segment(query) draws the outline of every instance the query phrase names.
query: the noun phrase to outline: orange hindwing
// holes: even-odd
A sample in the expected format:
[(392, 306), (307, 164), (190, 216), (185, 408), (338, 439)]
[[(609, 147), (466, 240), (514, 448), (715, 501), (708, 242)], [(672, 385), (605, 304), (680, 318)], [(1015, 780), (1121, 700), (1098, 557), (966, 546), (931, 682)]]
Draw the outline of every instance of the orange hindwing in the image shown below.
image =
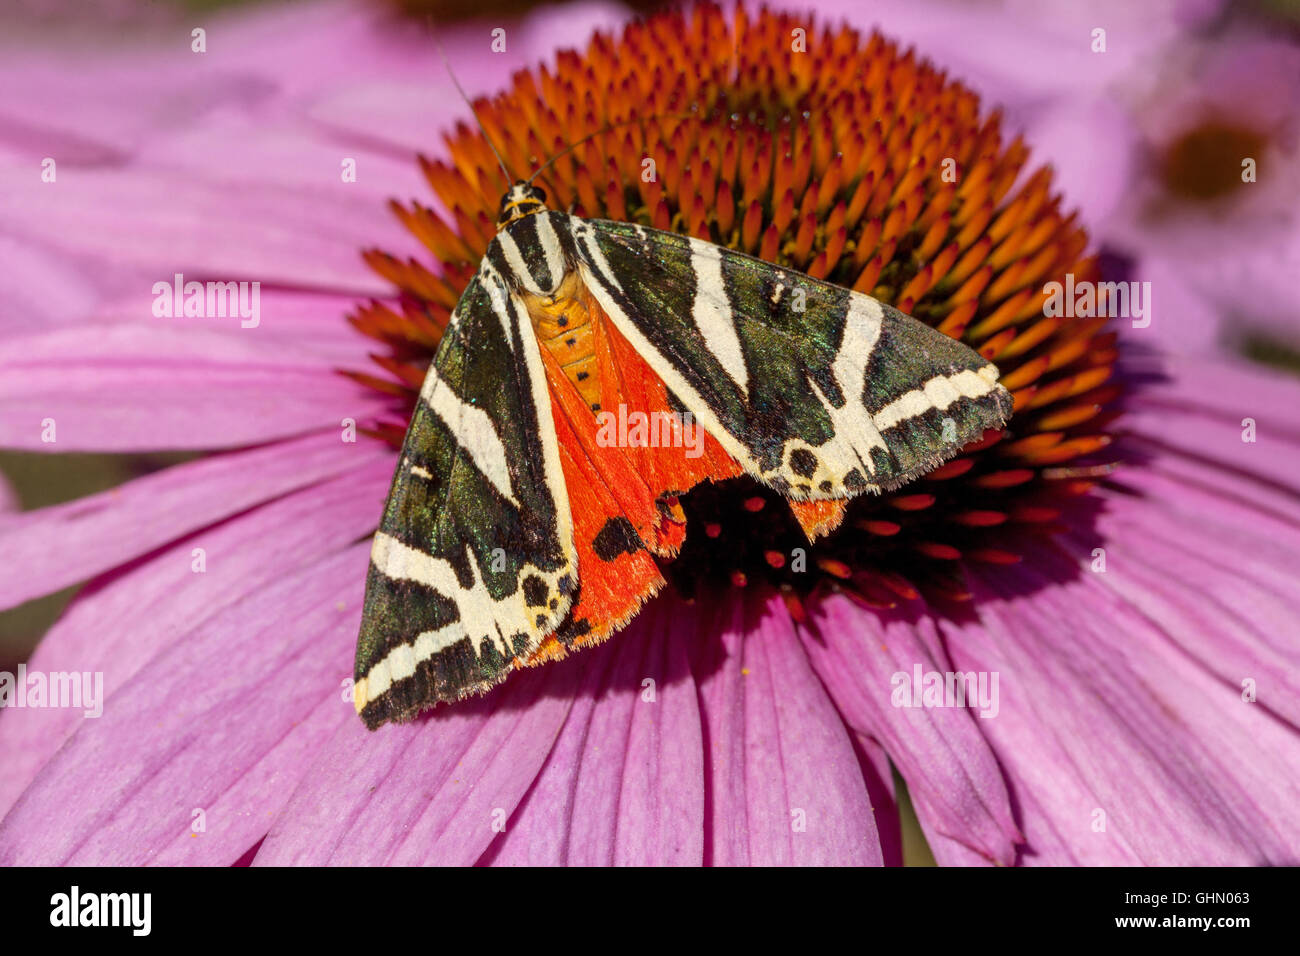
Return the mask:
[(665, 582), (653, 556), (674, 556), (685, 538), (685, 516), (676, 497), (704, 480), (722, 480), (743, 474), (740, 466), (688, 414), (673, 408), (665, 385), (621, 335), (574, 272), (551, 298), (532, 296), (525, 300), (540, 341), (563, 470), (573, 516), (579, 573), (579, 595), (566, 623), (525, 662), (532, 665), (564, 656), (564, 648), (597, 643), (624, 625)]

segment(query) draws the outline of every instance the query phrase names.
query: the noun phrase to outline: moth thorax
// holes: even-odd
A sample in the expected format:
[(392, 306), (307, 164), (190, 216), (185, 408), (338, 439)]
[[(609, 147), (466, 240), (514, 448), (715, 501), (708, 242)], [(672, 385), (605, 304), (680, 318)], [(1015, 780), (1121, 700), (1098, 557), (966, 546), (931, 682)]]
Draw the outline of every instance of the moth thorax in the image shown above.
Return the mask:
[(554, 293), (548, 296), (526, 295), (525, 300), (531, 321), (541, 344), (555, 359), (566, 376), (593, 411), (600, 411), (600, 391), (599, 368), (595, 349), (596, 327), (600, 313), (576, 271), (570, 271)]

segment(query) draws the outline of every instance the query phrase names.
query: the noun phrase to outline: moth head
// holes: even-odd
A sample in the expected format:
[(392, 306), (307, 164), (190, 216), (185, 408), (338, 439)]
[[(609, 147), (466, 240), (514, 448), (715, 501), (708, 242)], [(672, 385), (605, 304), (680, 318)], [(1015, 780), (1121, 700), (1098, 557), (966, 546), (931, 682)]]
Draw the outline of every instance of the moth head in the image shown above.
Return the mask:
[(545, 210), (547, 195), (542, 189), (522, 180), (515, 183), (502, 199), (498, 219), (498, 229), (502, 228), (519, 219)]

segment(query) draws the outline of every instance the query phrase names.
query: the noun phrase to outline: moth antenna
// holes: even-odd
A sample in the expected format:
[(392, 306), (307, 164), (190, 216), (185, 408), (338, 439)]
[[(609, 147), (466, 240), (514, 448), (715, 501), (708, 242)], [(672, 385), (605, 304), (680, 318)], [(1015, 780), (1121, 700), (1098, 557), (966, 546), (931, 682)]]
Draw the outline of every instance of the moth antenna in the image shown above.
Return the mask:
[[(508, 186), (516, 181), (509, 171), (477, 113), (471, 101), (460, 84), (442, 47), (436, 35), (432, 35), (435, 47), (456, 89), (468, 107), (475, 122), (496, 159), (505, 177)], [(430, 33), (433, 34), (433, 21), (431, 15), (428, 20)]]

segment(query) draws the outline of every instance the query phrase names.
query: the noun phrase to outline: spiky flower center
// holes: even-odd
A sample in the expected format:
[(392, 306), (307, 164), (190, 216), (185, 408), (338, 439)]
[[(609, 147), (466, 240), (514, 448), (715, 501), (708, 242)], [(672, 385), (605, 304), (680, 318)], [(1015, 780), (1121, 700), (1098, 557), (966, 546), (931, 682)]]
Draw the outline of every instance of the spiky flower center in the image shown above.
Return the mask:
[[(703, 6), (630, 24), (617, 39), (597, 32), (583, 53), (561, 52), (555, 66), (517, 73), (507, 90), (474, 106), (512, 171), (530, 170), (594, 131), (604, 131), (559, 159), (539, 177), (555, 208), (687, 233), (871, 294), (965, 342), (998, 365), (1016, 403), (1008, 431), (989, 436), (923, 479), (892, 494), (854, 499), (841, 530), (812, 546), (772, 493), (746, 478), (699, 487), (682, 499), (689, 521), (686, 547), (665, 573), (687, 594), (713, 584), (776, 584), (798, 614), (801, 596), (828, 581), (870, 605), (885, 606), (923, 594), (932, 600), (965, 598), (960, 559), (1012, 564), (1020, 534), (1051, 529), (1065, 502), (1091, 488), (1119, 387), (1109, 383), (1117, 348), (1104, 318), (1061, 316), (1046, 308), (1049, 282), (1095, 282), (1099, 269), (1075, 216), (1062, 212), (1048, 169), (1027, 172), (1028, 148), (1018, 140), (1005, 143), (998, 114), (982, 115), (976, 95), (878, 34), (817, 27), (809, 18)], [(451, 311), (494, 234), (498, 200), (508, 186), (483, 135), (463, 123), (447, 139), (449, 160), (419, 160), (446, 216), (417, 202), (392, 208), (432, 254), (432, 264), (369, 251), (367, 261), (401, 291), (396, 306), (371, 301), (349, 319), (386, 346), (375, 358), (386, 375), (351, 374), (406, 400), (407, 414)], [(400, 410), (378, 433), (397, 445), (405, 428)]]

